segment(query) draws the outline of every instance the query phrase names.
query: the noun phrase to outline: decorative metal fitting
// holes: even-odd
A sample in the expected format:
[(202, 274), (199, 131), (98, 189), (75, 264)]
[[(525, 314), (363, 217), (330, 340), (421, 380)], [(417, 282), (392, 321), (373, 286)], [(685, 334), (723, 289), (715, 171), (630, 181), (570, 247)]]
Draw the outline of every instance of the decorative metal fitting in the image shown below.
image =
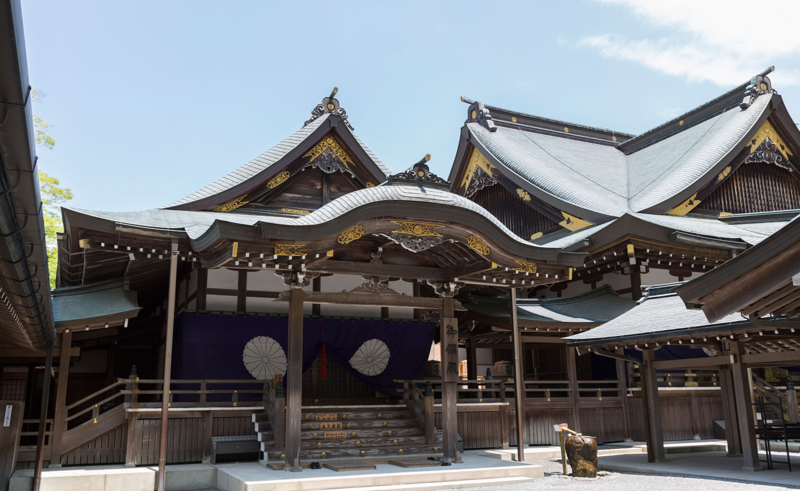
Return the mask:
[(382, 416), (382, 414), (380, 413), (379, 414), (378, 412), (377, 417), (379, 420)]
[(352, 424), (351, 423), (347, 423), (347, 427), (346, 425), (347, 428), (351, 428)]
[(316, 433), (315, 434), (314, 432), (313, 437), (315, 440), (318, 436), (318, 434)]
[(307, 414), (305, 417), (306, 420), (310, 420), (310, 414)]
[(432, 385), (430, 381), (426, 381), (424, 389), (424, 393), (423, 393), (425, 397), (433, 397), (433, 392)]
[(399, 449), (399, 454), (403, 454), (403, 449)]
[(385, 421), (383, 424), (384, 427), (387, 427), (388, 425), (387, 421), (386, 423)]
[(282, 460), (286, 458), (286, 455), (285, 454), (281, 454), (280, 456), (280, 460), (281, 458)]
[(351, 437), (355, 437), (356, 436), (356, 432), (352, 432), (351, 435)]
[(393, 445), (397, 445), (398, 444), (398, 440), (394, 439), (396, 440), (393, 440)]
[(356, 446), (361, 446), (361, 442), (359, 441), (357, 441), (356, 444)]
[(320, 442), (317, 443), (317, 448), (321, 448), (322, 447), (322, 443)]
[(345, 414), (343, 414), (342, 417), (343, 420), (346, 420), (347, 419), (347, 415)]
[(360, 454), (363, 458), (366, 454), (366, 453), (363, 449), (360, 453)]
[(391, 432), (393, 431), (388, 431), (387, 436), (391, 437), (393, 433)]
[(321, 458), (325, 458), (327, 456), (326, 452), (322, 452), (321, 454)]
[(312, 429), (314, 428), (313, 424), (309, 424), (308, 427), (308, 429)]

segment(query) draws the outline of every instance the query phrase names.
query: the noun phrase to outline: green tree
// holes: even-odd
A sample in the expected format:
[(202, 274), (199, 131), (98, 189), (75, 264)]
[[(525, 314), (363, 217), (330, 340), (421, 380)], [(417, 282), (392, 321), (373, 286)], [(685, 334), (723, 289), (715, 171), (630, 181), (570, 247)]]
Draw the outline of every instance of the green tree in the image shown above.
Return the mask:
[[(58, 262), (57, 239), (56, 234), (63, 229), (63, 224), (61, 219), (60, 204), (70, 200), (74, 197), (70, 189), (61, 187), (59, 179), (39, 170), (38, 172), (43, 209), (49, 271), (50, 287), (54, 289)], [(34, 114), (35, 141), (37, 146), (49, 149), (53, 149), (55, 145), (55, 139), (47, 132), (53, 125), (42, 118)], [(32, 89), (33, 102), (39, 102), (46, 95), (38, 89)]]

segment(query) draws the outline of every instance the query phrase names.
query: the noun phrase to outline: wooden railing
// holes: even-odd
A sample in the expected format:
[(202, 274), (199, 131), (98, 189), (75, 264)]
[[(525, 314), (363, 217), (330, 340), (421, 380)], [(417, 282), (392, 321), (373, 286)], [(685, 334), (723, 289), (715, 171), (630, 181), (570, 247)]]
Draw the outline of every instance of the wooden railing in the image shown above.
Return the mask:
[(424, 384), (424, 391), (420, 389), (417, 383), (407, 381), (403, 383), (403, 399), (406, 405), (412, 412), (417, 420), (423, 427), (426, 440), (426, 444), (431, 445), (435, 443), (435, 425), (434, 398), (432, 385), (429, 381)]
[(771, 406), (775, 409), (775, 413), (774, 417), (779, 418), (781, 412), (786, 421), (790, 423), (792, 419), (797, 419), (796, 414), (800, 411), (800, 407), (794, 408), (790, 407), (787, 397), (784, 391), (770, 383), (756, 374), (752, 372), (753, 381), (754, 395), (763, 399), (763, 401), (768, 408)]
[[(258, 380), (174, 380), (170, 381), (169, 402), (170, 407), (239, 407), (241, 402), (245, 404), (264, 404), (267, 398), (269, 382)], [(117, 382), (126, 385), (126, 389), (119, 391), (126, 396), (126, 402), (132, 408), (161, 407), (162, 389), (163, 380), (157, 379), (136, 379)], [(240, 401), (240, 396), (246, 394), (259, 394), (250, 401)], [(230, 386), (222, 389), (210, 389), (209, 387), (220, 385)], [(257, 386), (257, 389), (242, 389), (237, 386)], [(152, 389), (142, 389), (142, 386), (156, 386)], [(231, 396), (222, 398), (213, 396)], [(177, 402), (174, 396), (179, 396)], [(185, 386), (197, 386), (190, 388)]]

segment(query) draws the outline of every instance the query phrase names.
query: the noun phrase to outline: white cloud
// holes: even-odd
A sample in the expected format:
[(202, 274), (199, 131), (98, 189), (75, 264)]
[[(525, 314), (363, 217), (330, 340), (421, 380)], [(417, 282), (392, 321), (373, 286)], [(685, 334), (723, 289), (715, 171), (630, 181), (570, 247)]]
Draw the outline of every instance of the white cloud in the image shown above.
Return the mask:
[[(794, 26), (800, 14), (800, 2), (788, 0), (772, 0), (768, 3), (755, 4), (751, 1), (737, 0), (712, 1), (706, 0), (680, 0), (658, 1), (636, 0), (595, 0), (603, 3), (617, 5), (630, 10), (650, 24), (672, 32), (658, 39), (630, 40), (618, 35), (608, 34), (582, 37), (577, 46), (593, 48), (606, 57), (638, 62), (650, 68), (670, 75), (684, 77), (691, 81), (708, 81), (723, 86), (740, 84), (778, 60), (800, 55), (800, 36)], [(800, 71), (791, 66), (780, 67), (771, 77), (777, 85), (800, 85)]]

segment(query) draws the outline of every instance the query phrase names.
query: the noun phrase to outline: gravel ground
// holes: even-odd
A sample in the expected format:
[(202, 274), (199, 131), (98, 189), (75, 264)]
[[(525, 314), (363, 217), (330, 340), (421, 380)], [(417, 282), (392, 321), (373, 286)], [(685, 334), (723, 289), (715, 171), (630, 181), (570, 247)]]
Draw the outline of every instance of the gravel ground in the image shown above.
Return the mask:
[[(545, 477), (534, 482), (521, 484), (462, 488), (472, 491), (529, 491), (533, 489), (584, 489), (594, 491), (681, 491), (685, 490), (706, 491), (776, 491), (782, 489), (790, 489), (795, 490), (800, 488), (800, 476), (797, 487), (793, 487), (774, 485), (758, 485), (741, 481), (696, 477), (681, 475), (661, 475), (611, 472), (600, 471), (598, 479), (573, 478), (562, 474), (562, 467), (559, 459), (533, 461), (532, 464), (543, 466)], [(212, 488), (195, 491), (220, 491)]]

